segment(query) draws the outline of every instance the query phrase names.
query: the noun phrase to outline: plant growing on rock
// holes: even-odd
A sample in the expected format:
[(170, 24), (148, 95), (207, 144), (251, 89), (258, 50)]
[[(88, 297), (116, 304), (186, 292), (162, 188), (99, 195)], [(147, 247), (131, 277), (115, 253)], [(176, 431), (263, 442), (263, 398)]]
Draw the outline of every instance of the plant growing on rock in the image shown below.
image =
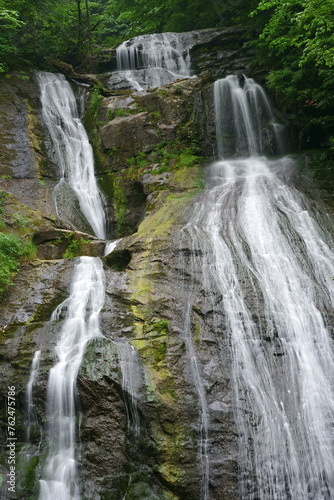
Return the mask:
[(101, 94), (100, 95), (100, 90), (96, 87), (95, 87), (92, 94), (91, 98), (90, 105), (92, 112), (93, 115), (95, 119), (97, 118), (99, 110), (102, 103), (103, 98)]
[(15, 274), (19, 270), (20, 264), (26, 262), (34, 257), (36, 249), (34, 245), (30, 242), (28, 243), (22, 240), (18, 237), (12, 234), (0, 233), (0, 294), (3, 293), (6, 288), (12, 284), (12, 279)]
[(65, 259), (77, 257), (80, 253), (80, 246), (78, 242), (74, 238), (74, 237), (73, 233), (70, 233), (65, 235), (65, 236), (68, 246), (66, 250), (63, 255), (64, 260)]

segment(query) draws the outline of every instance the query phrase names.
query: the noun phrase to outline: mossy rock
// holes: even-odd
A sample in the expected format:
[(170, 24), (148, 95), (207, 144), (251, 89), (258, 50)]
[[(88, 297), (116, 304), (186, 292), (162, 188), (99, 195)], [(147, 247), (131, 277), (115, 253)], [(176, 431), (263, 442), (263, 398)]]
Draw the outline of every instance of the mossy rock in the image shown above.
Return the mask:
[(126, 250), (115, 250), (108, 255), (104, 259), (108, 267), (109, 267), (115, 271), (124, 271), (127, 267), (131, 260), (132, 256), (131, 252), (129, 250), (125, 249)]

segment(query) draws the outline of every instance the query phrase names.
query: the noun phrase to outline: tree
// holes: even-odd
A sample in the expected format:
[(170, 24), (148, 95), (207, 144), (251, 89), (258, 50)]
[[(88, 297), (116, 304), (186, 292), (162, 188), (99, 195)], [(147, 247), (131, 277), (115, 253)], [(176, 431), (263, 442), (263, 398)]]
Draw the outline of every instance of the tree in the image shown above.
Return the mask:
[[(257, 44), (259, 59), (262, 63), (273, 68), (269, 77), (269, 82), (273, 88), (285, 94), (290, 95), (301, 100), (317, 102), (319, 107), (328, 105), (324, 100), (326, 92), (321, 96), (325, 87), (331, 86), (332, 82), (330, 68), (334, 66), (334, 17), (333, 0), (261, 0), (253, 15), (263, 11), (269, 11), (271, 15), (264, 27)], [(323, 83), (319, 82), (324, 78)]]
[(20, 28), (24, 23), (19, 20), (19, 15), (17, 11), (13, 10), (10, 10), (3, 8), (0, 3), (0, 72), (4, 72), (7, 68), (6, 61), (7, 56), (14, 51), (15, 41), (16, 35)]

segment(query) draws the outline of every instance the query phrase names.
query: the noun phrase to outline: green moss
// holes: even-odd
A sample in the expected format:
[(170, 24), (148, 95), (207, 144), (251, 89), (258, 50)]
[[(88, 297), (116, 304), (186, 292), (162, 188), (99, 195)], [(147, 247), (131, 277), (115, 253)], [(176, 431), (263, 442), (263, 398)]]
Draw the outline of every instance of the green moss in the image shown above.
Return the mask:
[(103, 153), (102, 148), (99, 131), (99, 125), (93, 109), (89, 107), (83, 118), (83, 123), (92, 146), (94, 157), (95, 164), (95, 168), (97, 172), (103, 172), (108, 170), (109, 166), (106, 158)]
[(117, 236), (123, 236), (125, 231), (125, 213), (127, 206), (127, 201), (123, 185), (123, 181), (120, 176), (113, 176), (113, 199), (115, 211), (117, 228)]
[(119, 376), (118, 354), (117, 349), (114, 343), (106, 339), (96, 339), (89, 343), (86, 349), (83, 362), (80, 369), (80, 373), (84, 376), (94, 381), (99, 380), (105, 376), (113, 378), (113, 380), (118, 380)]
[(3, 215), (5, 212), (4, 205), (4, 201), (7, 195), (7, 193), (1, 190), (0, 191), (0, 215)]
[(193, 336), (194, 345), (198, 347), (200, 343), (200, 326), (198, 322), (197, 323), (196, 321)]
[(154, 330), (158, 331), (159, 332), (168, 331), (168, 321), (165, 319), (160, 320), (162, 321), (154, 322), (153, 326)]
[(27, 460), (26, 452), (24, 449), (21, 454), (19, 462), (17, 466), (18, 474), (18, 483), (19, 489), (22, 493), (25, 492), (25, 494), (34, 492), (37, 493), (36, 488), (36, 468), (39, 463), (39, 456), (35, 456), (31, 459)]
[(34, 328), (36, 328), (36, 323), (40, 322), (44, 323), (50, 320), (52, 313), (59, 304), (67, 297), (68, 293), (66, 292), (60, 292), (58, 295), (48, 302), (44, 302), (38, 305), (37, 309), (30, 322), (34, 324)]
[(93, 93), (92, 93), (90, 101), (90, 108), (92, 112), (94, 118), (97, 119), (98, 114), (102, 103), (103, 98), (100, 92), (100, 88), (94, 87)]

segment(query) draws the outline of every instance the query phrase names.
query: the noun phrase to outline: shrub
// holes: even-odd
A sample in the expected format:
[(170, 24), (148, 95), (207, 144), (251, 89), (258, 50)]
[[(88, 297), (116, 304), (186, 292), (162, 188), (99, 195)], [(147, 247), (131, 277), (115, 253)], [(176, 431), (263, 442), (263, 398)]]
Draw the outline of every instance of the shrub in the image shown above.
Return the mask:
[(12, 278), (15, 273), (18, 272), (20, 264), (34, 257), (35, 253), (35, 246), (30, 242), (28, 243), (13, 234), (0, 233), (0, 294), (9, 286), (12, 284)]

